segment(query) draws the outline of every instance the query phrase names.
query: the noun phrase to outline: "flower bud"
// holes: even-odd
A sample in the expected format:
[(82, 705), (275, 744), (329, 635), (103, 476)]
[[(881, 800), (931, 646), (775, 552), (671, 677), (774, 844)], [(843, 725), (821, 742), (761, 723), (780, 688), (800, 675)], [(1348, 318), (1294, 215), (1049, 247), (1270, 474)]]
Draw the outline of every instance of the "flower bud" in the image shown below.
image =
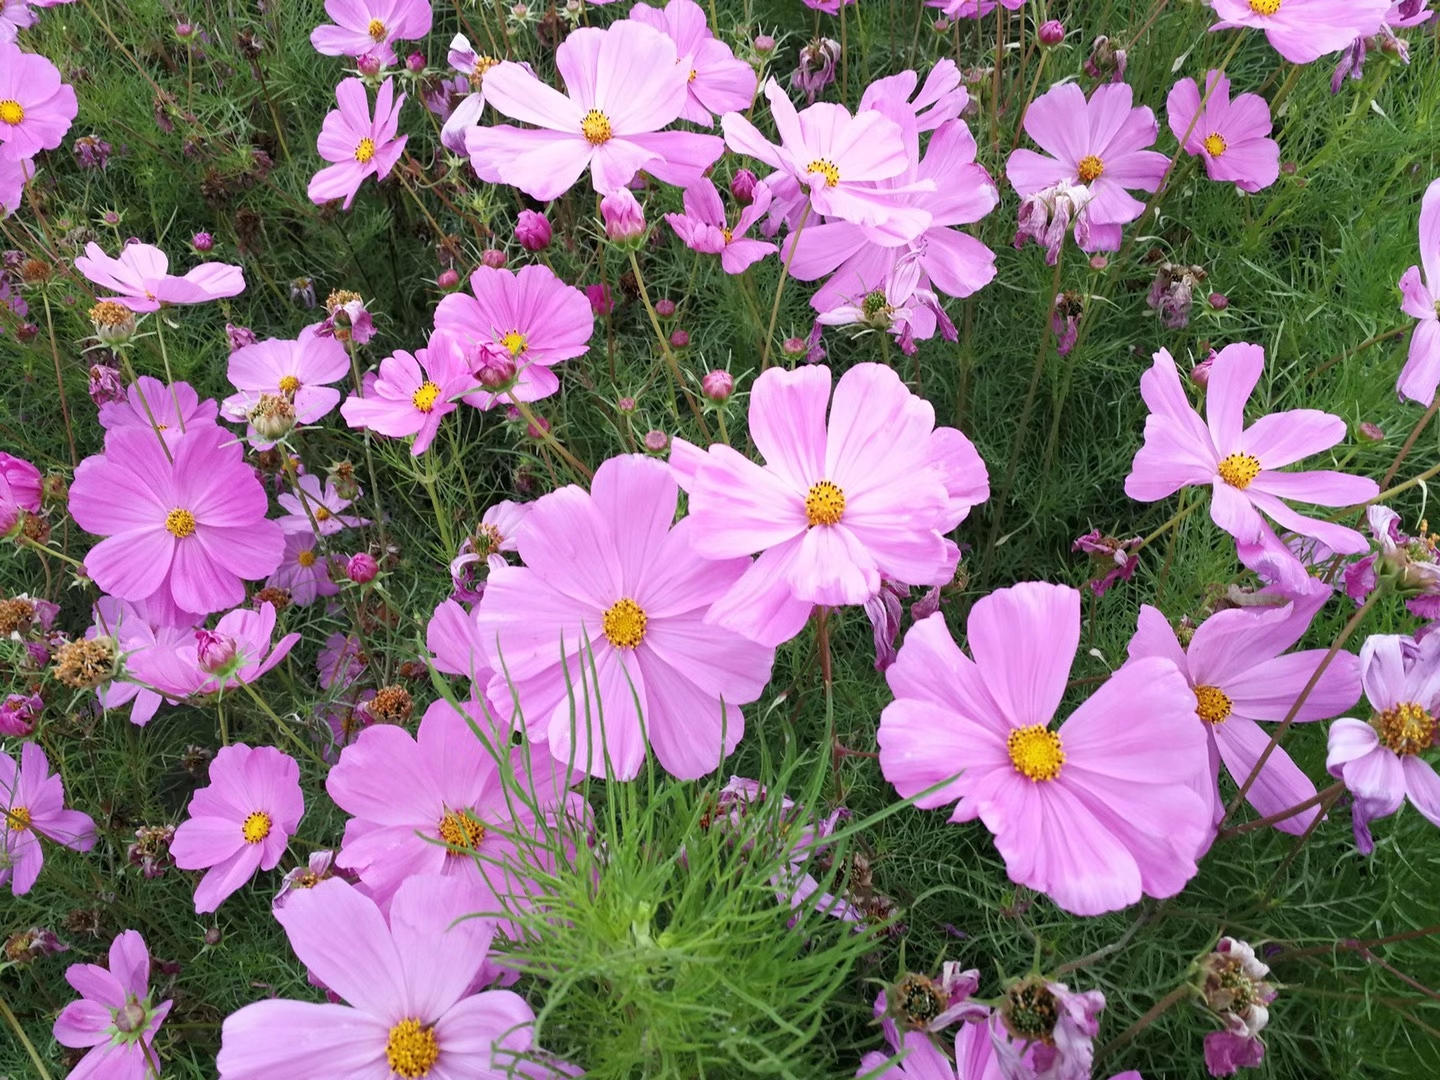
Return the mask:
[(89, 313), (96, 338), (106, 345), (113, 347), (125, 344), (130, 341), (136, 330), (136, 317), (134, 313), (114, 300), (101, 300), (90, 308)]
[(717, 369), (709, 372), (702, 378), (702, 390), (706, 397), (717, 402), (724, 402), (731, 396), (734, 386), (734, 378), (728, 371)]
[(177, 38), (181, 40), (188, 40), (195, 36), (195, 27), (191, 24), (187, 22), (177, 22), (174, 27), (174, 33)]
[(1360, 441), (1369, 442), (1379, 442), (1385, 439), (1385, 432), (1377, 425), (1372, 422), (1366, 421), (1360, 423), (1356, 430), (1356, 436)]
[(784, 340), (781, 347), (784, 355), (788, 357), (797, 357), (804, 354), (807, 350), (807, 344), (804, 339), (796, 337), (791, 337)]
[(1216, 292), (1209, 294), (1208, 301), (1211, 308), (1216, 311), (1223, 311), (1227, 309), (1229, 305), (1228, 297), (1220, 293)]
[(614, 300), (609, 286), (603, 283), (598, 283), (584, 286), (583, 289), (590, 303), (594, 314), (604, 316), (614, 312)]
[(668, 318), (674, 315), (676, 310), (676, 304), (667, 298), (662, 298), (654, 304), (656, 314), (661, 318)]
[(1207, 387), (1212, 367), (1217, 355), (1212, 351), (1206, 359), (1193, 367), (1189, 376), (1192, 383), (1202, 388)]
[(481, 253), (481, 261), (484, 266), (494, 269), (502, 269), (506, 264), (506, 256), (502, 249), (494, 248), (490, 248)]
[(195, 251), (202, 254), (210, 252), (214, 246), (214, 238), (209, 232), (201, 231), (193, 235), (191, 243)]
[(515, 238), (525, 250), (535, 252), (544, 250), (550, 245), (552, 237), (552, 227), (544, 214), (529, 210), (522, 210), (518, 217), (515, 229)]
[(628, 397), (623, 397), (617, 401), (617, 408), (620, 413), (627, 415), (631, 415), (636, 411), (637, 405), (635, 399)]
[(761, 34), (755, 37), (753, 44), (755, 51), (762, 56), (767, 55), (773, 52), (776, 46), (776, 41), (773, 36)]
[(235, 663), (237, 655), (237, 644), (234, 638), (207, 630), (195, 631), (197, 660), (201, 668), (212, 674), (219, 674), (224, 672)]
[(498, 390), (507, 386), (515, 379), (517, 369), (514, 357), (506, 348), (483, 344), (472, 362), (472, 372), (480, 385), (489, 390)]
[(256, 343), (258, 339), (253, 330), (247, 327), (236, 326), (226, 323), (226, 333), (231, 352), (235, 351)]
[(1047, 47), (1053, 47), (1062, 43), (1066, 34), (1063, 24), (1057, 20), (1049, 20), (1040, 25), (1038, 32), (1038, 37), (1041, 44)]
[(366, 53), (357, 58), (356, 62), (358, 71), (362, 77), (369, 78), (377, 77), (383, 69), (383, 64), (380, 57), (372, 53)]
[(347, 577), (353, 582), (360, 584), (368, 583), (376, 577), (379, 569), (377, 561), (367, 551), (353, 554), (346, 563), (345, 569)]
[(690, 336), (685, 330), (677, 329), (670, 335), (670, 343), (673, 348), (679, 349), (688, 347), (690, 340)]
[(280, 395), (262, 394), (257, 403), (247, 412), (247, 420), (258, 436), (265, 441), (272, 442), (279, 440), (293, 430), (296, 422), (296, 414), (293, 404)]
[(607, 236), (612, 242), (632, 247), (637, 245), (643, 238), (646, 225), (643, 209), (628, 188), (621, 188), (601, 199), (601, 212)]
[(652, 453), (662, 453), (669, 447), (670, 438), (665, 432), (658, 430), (650, 430), (643, 437), (643, 443), (646, 450)]
[(146, 1008), (133, 999), (114, 1013), (113, 1022), (117, 1031), (123, 1035), (132, 1035), (144, 1029), (148, 1018)]
[(426, 59), (424, 55), (417, 51), (408, 55), (406, 59), (406, 66), (413, 74), (420, 74), (425, 70), (426, 64)]
[(456, 270), (450, 268), (441, 272), (436, 281), (437, 286), (443, 290), (447, 291), (452, 291), (458, 287), (460, 283), (460, 276)]
[(730, 189), (732, 195), (739, 204), (748, 205), (753, 202), (755, 190), (758, 180), (756, 174), (747, 169), (740, 169), (731, 180)]
[(203, 935), (204, 944), (212, 947), (220, 944), (222, 937), (222, 933), (220, 929), (212, 926), (206, 929)]

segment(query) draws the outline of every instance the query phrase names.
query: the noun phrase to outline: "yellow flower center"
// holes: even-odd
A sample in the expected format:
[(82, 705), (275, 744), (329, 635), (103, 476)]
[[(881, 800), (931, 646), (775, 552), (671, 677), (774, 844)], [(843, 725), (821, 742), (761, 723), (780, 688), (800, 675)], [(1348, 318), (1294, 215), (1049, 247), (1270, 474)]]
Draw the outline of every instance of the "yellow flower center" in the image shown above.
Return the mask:
[(321, 879), (319, 875), (312, 871), (306, 870), (297, 877), (291, 884), (292, 889), (310, 889), (315, 887), (319, 883)]
[(286, 375), (279, 380), (278, 387), (281, 392), (293, 394), (302, 386), (300, 380), (294, 375)]
[(329, 520), (333, 515), (325, 506), (319, 506), (314, 509), (314, 515), (317, 522), (321, 522)]
[(23, 831), (30, 827), (32, 818), (28, 808), (21, 806), (13, 806), (6, 813), (9, 824), (9, 828), (13, 831)]
[[(449, 847), (471, 851), (476, 850), (485, 837), (486, 829), (482, 823), (468, 813), (461, 811), (447, 811), (438, 825), (439, 836)], [(464, 852), (451, 850), (448, 855), (460, 855)]]
[(1397, 755), (1412, 756), (1430, 748), (1436, 739), (1437, 719), (1417, 703), (1404, 703), (1382, 713), (1372, 719), (1371, 723), (1379, 735), (1380, 741)]
[(813, 485), (807, 494), (805, 502), (808, 524), (812, 526), (820, 525), (831, 526), (837, 524), (842, 518), (846, 505), (846, 499), (842, 490), (831, 481), (823, 480)]
[(385, 24), (379, 18), (372, 18), (369, 22), (367, 28), (367, 32), (372, 41), (379, 43), (385, 40), (388, 32)]
[(512, 330), (504, 335), (501, 339), (501, 344), (511, 353), (512, 357), (517, 357), (528, 349), (528, 343), (526, 335), (517, 330)]
[(624, 598), (612, 605), (603, 615), (602, 626), (605, 636), (615, 648), (635, 649), (643, 640), (646, 632), (648, 618), (644, 611), (632, 599)]
[(410, 1080), (427, 1076), (439, 1057), (439, 1045), (432, 1028), (422, 1026), (417, 1018), (406, 1018), (390, 1029), (386, 1046), (386, 1057), (390, 1070), (401, 1077)]
[(1217, 131), (1207, 136), (1203, 141), (1204, 150), (1213, 157), (1218, 157), (1224, 154), (1228, 147), (1226, 139)]
[(273, 822), (271, 816), (263, 811), (256, 811), (251, 813), (246, 817), (242, 827), (242, 831), (245, 842), (249, 844), (257, 844), (264, 840), (271, 833)]
[(1033, 781), (1049, 781), (1057, 778), (1066, 759), (1059, 734), (1051, 731), (1042, 725), (1032, 725), (1012, 730), (1007, 738), (1007, 749), (1016, 771)]
[(361, 139), (355, 151), (354, 156), (355, 160), (363, 164), (371, 161), (375, 154), (376, 147), (373, 139), (366, 137)]
[(721, 230), (724, 240), (727, 245), (731, 243), (733, 239), (732, 229), (722, 225)]
[(603, 112), (592, 108), (583, 116), (581, 124), (581, 131), (586, 140), (593, 145), (600, 145), (610, 140), (614, 136), (610, 120)]
[(1094, 181), (1104, 174), (1104, 162), (1096, 155), (1087, 155), (1081, 159), (1078, 165), (1078, 176), (1081, 181), (1087, 183)]
[(441, 393), (441, 389), (439, 385), (427, 379), (412, 395), (412, 403), (417, 410), (427, 413), (432, 411)]
[(1258, 459), (1252, 455), (1232, 454), (1221, 461), (1217, 467), (1218, 473), (1227, 484), (1239, 490), (1245, 490), (1261, 472), (1261, 465)]
[(13, 99), (0, 100), (0, 121), (13, 126), (21, 123), (25, 116), (25, 110), (19, 102)]
[(695, 69), (692, 68), (689, 73), (687, 82), (693, 82), (697, 77), (698, 73)]
[(182, 508), (175, 508), (168, 512), (165, 521), (165, 528), (177, 539), (187, 538), (195, 532), (196, 526), (196, 519), (190, 510)]
[(1249, 0), (1249, 5), (1252, 11), (1256, 14), (1264, 16), (1271, 16), (1277, 13), (1280, 9), (1282, 4), (1282, 0)]
[(835, 187), (840, 181), (840, 172), (836, 164), (828, 159), (821, 158), (813, 160), (806, 166), (806, 173), (819, 173), (824, 177), (827, 187)]
[(303, 550), (297, 554), (297, 561), (300, 566), (307, 568), (312, 567), (317, 560), (317, 556), (313, 550)]
[(1221, 689), (1203, 684), (1194, 688), (1197, 705), (1196, 712), (1201, 719), (1212, 725), (1219, 725), (1229, 718), (1233, 710), (1233, 702)]

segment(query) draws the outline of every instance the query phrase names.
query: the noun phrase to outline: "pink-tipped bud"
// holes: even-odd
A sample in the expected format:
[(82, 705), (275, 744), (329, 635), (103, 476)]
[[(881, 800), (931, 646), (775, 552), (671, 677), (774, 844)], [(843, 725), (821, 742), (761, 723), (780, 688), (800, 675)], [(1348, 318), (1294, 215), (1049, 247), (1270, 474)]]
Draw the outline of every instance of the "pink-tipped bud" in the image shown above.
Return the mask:
[(202, 231), (194, 234), (192, 238), (192, 246), (194, 250), (200, 253), (208, 253), (214, 248), (214, 237), (208, 232)]
[(490, 390), (498, 390), (507, 386), (514, 380), (517, 369), (514, 356), (505, 348), (482, 344), (477, 355), (472, 362), (472, 372), (480, 385)]
[(506, 256), (503, 250), (496, 248), (490, 248), (481, 253), (481, 261), (484, 266), (494, 269), (502, 269), (506, 264)]
[(1109, 265), (1107, 256), (1096, 254), (1091, 256), (1089, 263), (1091, 269), (1097, 271), (1104, 271)]
[(652, 453), (662, 453), (669, 447), (670, 438), (665, 432), (658, 430), (650, 430), (643, 437), (643, 443), (646, 450)]
[(544, 250), (550, 245), (552, 237), (552, 228), (548, 220), (543, 214), (529, 210), (522, 210), (518, 217), (515, 229), (515, 238), (525, 250), (535, 252)]
[(1370, 442), (1379, 442), (1385, 439), (1385, 432), (1377, 425), (1372, 422), (1367, 421), (1359, 423), (1356, 434), (1361, 441)]
[(1206, 359), (1193, 367), (1189, 376), (1192, 383), (1202, 388), (1207, 387), (1216, 354), (1212, 351)]
[(613, 242), (631, 246), (643, 239), (646, 225), (643, 209), (628, 188), (621, 188), (601, 199), (601, 212), (605, 227), (607, 238)]
[(731, 396), (734, 386), (733, 376), (727, 371), (718, 369), (708, 372), (702, 379), (702, 390), (706, 397), (717, 402), (724, 402)]
[(1053, 47), (1062, 43), (1066, 35), (1065, 27), (1059, 20), (1048, 20), (1039, 27), (1038, 35), (1040, 43), (1047, 47)]
[(683, 330), (677, 329), (670, 335), (670, 342), (673, 348), (679, 349), (689, 347), (690, 339), (689, 333)]
[(209, 630), (200, 630), (195, 633), (197, 660), (202, 669), (213, 674), (223, 672), (234, 663), (237, 655), (237, 643), (232, 637), (221, 635)]
[(583, 289), (595, 315), (605, 316), (614, 312), (614, 302), (612, 293), (608, 285), (601, 283), (585, 285)]
[(461, 281), (459, 273), (455, 269), (451, 268), (443, 271), (437, 278), (436, 283), (439, 288), (445, 291), (452, 291), (459, 286)]
[(195, 28), (193, 24), (186, 22), (177, 22), (174, 27), (174, 33), (177, 38), (181, 40), (188, 40), (195, 36)]
[(424, 55), (417, 51), (408, 55), (406, 59), (406, 67), (413, 73), (418, 74), (424, 72), (426, 65), (426, 59)]
[(756, 174), (747, 169), (740, 169), (731, 180), (730, 190), (732, 195), (739, 204), (748, 205), (753, 202), (755, 190), (758, 180)]
[(378, 76), (383, 69), (384, 65), (380, 57), (372, 53), (367, 53), (357, 58), (356, 62), (357, 68), (362, 77), (372, 78)]
[(636, 411), (637, 405), (635, 399), (629, 397), (625, 397), (618, 400), (617, 405), (618, 412), (628, 415), (632, 414)]
[(784, 340), (781, 346), (783, 354), (789, 357), (797, 357), (803, 355), (807, 350), (807, 344), (805, 340), (797, 337), (791, 337)]
[(1220, 293), (1216, 292), (1209, 295), (1208, 300), (1210, 307), (1214, 310), (1219, 311), (1223, 311), (1227, 309), (1229, 305), (1228, 297)]
[(545, 417), (536, 416), (535, 423), (527, 424), (527, 434), (532, 438), (538, 440), (543, 438), (545, 434), (551, 430), (551, 424)]
[(674, 302), (668, 299), (662, 298), (654, 304), (656, 315), (662, 318), (668, 318), (674, 315), (676, 310), (676, 306)]
[(761, 34), (756, 36), (753, 43), (755, 51), (761, 55), (767, 55), (773, 52), (776, 47), (776, 41), (773, 36)]
[(346, 563), (345, 569), (346, 575), (353, 583), (364, 584), (370, 582), (377, 576), (379, 568), (376, 559), (367, 552), (362, 551), (352, 555)]

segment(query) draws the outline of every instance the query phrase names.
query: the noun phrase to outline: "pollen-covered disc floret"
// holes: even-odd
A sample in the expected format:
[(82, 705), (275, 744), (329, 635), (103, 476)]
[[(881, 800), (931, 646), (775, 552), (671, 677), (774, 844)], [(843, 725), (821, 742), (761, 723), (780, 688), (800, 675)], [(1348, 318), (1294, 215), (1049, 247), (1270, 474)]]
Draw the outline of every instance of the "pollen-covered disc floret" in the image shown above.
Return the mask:
[(833, 526), (841, 521), (846, 507), (846, 498), (842, 489), (829, 480), (823, 480), (812, 485), (807, 494), (805, 503), (808, 525), (813, 526)]
[(584, 114), (581, 123), (581, 131), (586, 140), (593, 145), (601, 145), (613, 138), (613, 130), (610, 119), (601, 111), (597, 109), (591, 109)]
[(838, 185), (841, 179), (840, 170), (834, 162), (825, 158), (819, 158), (809, 162), (806, 167), (806, 173), (818, 173), (825, 178), (826, 187), (834, 187)]
[(384, 41), (388, 33), (387, 28), (383, 21), (377, 18), (372, 18), (369, 22), (367, 28), (367, 32), (372, 41), (379, 43)]
[(1413, 756), (1431, 748), (1435, 743), (1437, 718), (1417, 703), (1402, 703), (1373, 717), (1371, 723), (1379, 736), (1381, 743), (1396, 754), (1402, 756)]
[(909, 1027), (922, 1030), (946, 1009), (949, 1003), (948, 996), (935, 981), (926, 976), (912, 973), (904, 976), (896, 985), (894, 990), (895, 1008), (901, 1020)]
[(414, 1080), (427, 1076), (439, 1057), (440, 1049), (432, 1027), (422, 1026), (418, 1019), (406, 1018), (390, 1029), (386, 1045), (386, 1059), (391, 1071), (407, 1080)]
[(354, 154), (355, 161), (365, 164), (371, 161), (375, 154), (376, 148), (374, 140), (369, 137), (364, 137), (359, 142)]
[(0, 121), (12, 126), (18, 125), (24, 120), (25, 110), (19, 102), (13, 99), (0, 100)]
[(242, 831), (246, 844), (258, 844), (268, 837), (273, 827), (273, 818), (265, 811), (254, 811), (245, 818), (242, 827)]
[(1219, 462), (1217, 471), (1222, 479), (1229, 485), (1239, 490), (1245, 490), (1261, 472), (1261, 464), (1258, 458), (1252, 455), (1236, 453), (1228, 456)]
[[(453, 849), (464, 849), (469, 852), (478, 849), (486, 834), (486, 827), (469, 812), (447, 810), (438, 826), (439, 837)], [(452, 850), (446, 853), (453, 856), (463, 855), (464, 851)]]
[(1224, 154), (1228, 148), (1228, 143), (1224, 136), (1218, 132), (1213, 132), (1203, 139), (1204, 149), (1213, 157), (1218, 157)]
[(1057, 778), (1066, 759), (1060, 735), (1042, 725), (1030, 725), (1012, 730), (1007, 738), (1007, 749), (1015, 770), (1032, 781), (1049, 781)]
[(441, 394), (441, 388), (436, 382), (425, 380), (412, 396), (412, 403), (417, 410), (427, 413), (433, 410)]
[(607, 640), (616, 648), (634, 649), (640, 645), (645, 636), (648, 619), (646, 613), (631, 599), (625, 598), (618, 601), (605, 611), (602, 620), (602, 629)]
[(1106, 169), (1103, 162), (1098, 156), (1091, 154), (1082, 158), (1078, 164), (1078, 178), (1085, 183), (1089, 183), (1101, 177)]
[(165, 529), (178, 539), (184, 539), (194, 534), (196, 527), (196, 519), (189, 509), (176, 507), (167, 513), (165, 521)]
[(510, 330), (501, 339), (501, 343), (513, 356), (518, 357), (528, 349), (527, 336), (518, 330)]
[(16, 832), (27, 830), (31, 826), (32, 817), (28, 809), (23, 806), (12, 806), (6, 813), (6, 818), (9, 829)]
[(1196, 710), (1198, 716), (1207, 723), (1217, 725), (1228, 719), (1233, 712), (1233, 703), (1229, 696), (1217, 687), (1202, 685), (1194, 688), (1197, 705)]
[(1282, 5), (1282, 0), (1249, 0), (1249, 5), (1252, 11), (1256, 14), (1264, 16), (1272, 16), (1279, 12)]
[(1009, 988), (1000, 1009), (1003, 1022), (1013, 1036), (1024, 1041), (1054, 1045), (1054, 1032), (1058, 1017), (1055, 996), (1043, 982), (1035, 979), (1028, 979)]

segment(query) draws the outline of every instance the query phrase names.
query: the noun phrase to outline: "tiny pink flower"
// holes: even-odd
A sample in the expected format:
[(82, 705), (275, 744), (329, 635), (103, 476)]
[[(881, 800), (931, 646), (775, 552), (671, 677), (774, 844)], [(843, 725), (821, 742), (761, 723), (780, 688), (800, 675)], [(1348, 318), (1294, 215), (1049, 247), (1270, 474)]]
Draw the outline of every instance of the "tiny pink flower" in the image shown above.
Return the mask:
[(406, 98), (405, 94), (394, 97), (393, 80), (387, 78), (377, 92), (373, 120), (365, 85), (359, 78), (346, 78), (336, 88), (337, 108), (326, 115), (317, 142), (317, 149), (322, 159), (334, 163), (315, 174), (308, 185), (308, 197), (317, 205), (343, 198), (343, 209), (348, 210), (363, 181), (372, 174), (379, 181), (385, 179), (404, 151), (408, 135), (397, 136), (399, 111)]
[(1202, 104), (1201, 92), (1193, 79), (1182, 79), (1173, 86), (1167, 98), (1167, 120), (1169, 128), (1190, 155), (1201, 158), (1210, 180), (1233, 183), (1243, 191), (1255, 192), (1274, 184), (1279, 175), (1279, 146), (1271, 137), (1272, 124), (1268, 101), (1256, 94), (1242, 94), (1231, 101), (1229, 79), (1220, 72), (1210, 71), (1206, 78), (1208, 99)]
[(1307, 64), (1326, 54), (1344, 49), (1356, 38), (1370, 36), (1380, 29), (1391, 6), (1390, 0), (1211, 0), (1211, 5), (1219, 19), (1210, 30), (1249, 28), (1262, 30), (1270, 43), (1283, 58), (1295, 64)]
[(22, 159), (31, 158), (41, 151), (58, 148), (78, 112), (78, 101), (73, 87), (63, 83), (57, 67), (43, 56), (24, 52), (0, 34), (0, 146)]
[[(369, 520), (346, 512), (354, 500), (341, 495), (333, 478), (327, 479), (322, 487), (319, 477), (308, 473), (298, 476), (299, 493), (285, 491), (277, 496), (277, 501), (287, 514), (278, 520), (281, 527), (286, 532), (314, 533), (317, 529), (320, 536), (330, 536), (348, 528), (355, 528), (369, 524)], [(357, 485), (354, 498), (362, 493)]]
[(312, 31), (310, 38), (313, 47), (322, 55), (358, 57), (369, 54), (385, 64), (393, 64), (398, 60), (393, 43), (398, 40), (420, 41), (431, 31), (433, 15), (430, 0), (326, 0), (325, 10), (334, 23), (320, 26)]
[(78, 851), (89, 851), (94, 845), (96, 835), (94, 821), (86, 814), (65, 808), (61, 776), (52, 773), (45, 753), (37, 743), (27, 742), (21, 747), (19, 763), (7, 754), (0, 753), (0, 818), (5, 826), (0, 838), (0, 885), (9, 884), (14, 895), (26, 894), (36, 882), (43, 864), (42, 840)]
[(241, 267), (222, 263), (204, 263), (179, 277), (168, 273), (168, 258), (159, 248), (146, 244), (127, 244), (116, 258), (110, 258), (95, 242), (86, 245), (86, 255), (76, 257), (75, 266), (91, 282), (118, 295), (103, 297), (138, 313), (157, 311), (163, 305), (176, 304), (180, 305), (197, 304), (234, 296), (244, 291), (245, 283)]
[(768, 211), (771, 201), (769, 187), (757, 181), (750, 190), (751, 199), (741, 212), (733, 229), (728, 226), (723, 205), (713, 182), (708, 178), (703, 178), (685, 189), (683, 200), (684, 214), (666, 213), (665, 218), (682, 242), (692, 250), (707, 254), (720, 254), (723, 271), (730, 274), (739, 274), (756, 262), (776, 252), (776, 245), (746, 237), (747, 232)]
[(150, 984), (151, 959), (142, 936), (136, 930), (125, 930), (110, 944), (108, 968), (93, 964), (73, 964), (66, 970), (66, 980), (82, 997), (66, 1005), (55, 1021), (52, 1034), (59, 1044), (76, 1049), (89, 1049), (69, 1075), (105, 1080), (143, 1080), (153, 1074), (152, 1061), (158, 1061), (152, 1043), (171, 1008), (172, 1000), (153, 1005)]
[(378, 376), (366, 376), (364, 397), (350, 396), (341, 404), (341, 414), (351, 428), (367, 428), (381, 435), (394, 438), (413, 437), (411, 455), (418, 456), (426, 451), (437, 434), (441, 420), (458, 407), (454, 400), (474, 387), (474, 382), (459, 352), (443, 333), (432, 334), (430, 348), (417, 350), (414, 354), (399, 350), (381, 362)]
[(318, 549), (315, 536), (307, 528), (302, 531), (298, 529), (287, 530), (285, 540), (285, 552), (280, 565), (266, 581), (266, 586), (286, 589), (293, 603), (299, 606), (309, 605), (319, 598), (333, 596), (339, 593), (339, 587), (330, 576), (329, 564)]
[(349, 373), (349, 359), (344, 345), (333, 337), (321, 336), (316, 323), (302, 330), (295, 340), (268, 339), (233, 351), (229, 356), (227, 375), (230, 382), (240, 393), (227, 398), (221, 406), (228, 419), (241, 421), (262, 394), (284, 396), (294, 405), (296, 423), (313, 424), (326, 416), (339, 404), (342, 394), (330, 384), (343, 380)]

